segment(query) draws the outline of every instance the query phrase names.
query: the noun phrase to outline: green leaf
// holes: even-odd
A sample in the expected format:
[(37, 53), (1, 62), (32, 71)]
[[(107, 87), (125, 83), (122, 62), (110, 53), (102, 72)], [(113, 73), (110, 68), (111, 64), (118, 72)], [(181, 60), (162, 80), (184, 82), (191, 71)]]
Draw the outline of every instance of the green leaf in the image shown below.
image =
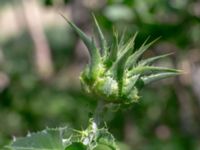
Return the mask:
[(114, 42), (111, 47), (110, 49), (110, 53), (109, 53), (107, 58), (106, 59), (106, 64), (108, 64), (108, 63), (109, 61), (109, 65), (106, 66), (108, 67), (111, 67), (113, 63), (117, 58), (118, 50), (119, 49), (118, 46), (118, 33), (113, 31), (114, 35)]
[(122, 89), (124, 90), (123, 94), (126, 95), (130, 94), (130, 92), (134, 89), (135, 85), (138, 80), (140, 76), (141, 75), (136, 75), (132, 77), (127, 81), (129, 82), (125, 84), (127, 84), (126, 88)]
[(113, 65), (112, 69), (111, 67), (111, 72), (113, 73), (113, 77), (118, 81), (118, 85), (119, 95), (121, 95), (123, 83), (123, 79), (125, 68), (124, 70), (126, 61), (130, 54), (133, 47), (136, 35), (134, 37), (130, 39), (123, 51), (121, 55), (120, 53), (120, 56), (117, 57), (119, 57), (115, 62)]
[(177, 73), (181, 71), (174, 69), (173, 69), (162, 67), (148, 66), (139, 66), (135, 68), (134, 68), (129, 72), (129, 76), (132, 76), (138, 74), (142, 75), (149, 74), (156, 72), (172, 72)]
[(12, 150), (92, 150), (98, 145), (104, 145), (111, 148), (111, 150), (119, 150), (116, 145), (114, 137), (110, 134), (106, 128), (103, 128), (99, 129), (93, 119), (90, 119), (90, 123), (87, 129), (82, 131), (74, 130), (66, 128), (47, 129), (40, 132), (28, 134), (27, 137), (19, 138), (18, 138), (11, 143), (7, 148), (11, 149)]
[(119, 53), (118, 57), (122, 57), (120, 56), (124, 55), (124, 52), (125, 54), (127, 50), (133, 50), (134, 48), (135, 40), (138, 34), (138, 32), (136, 32), (133, 37), (129, 39), (129, 41), (122, 46), (119, 47)]
[(75, 142), (69, 145), (69, 146), (64, 149), (67, 150), (87, 150), (87, 148), (84, 144), (83, 146), (83, 143), (77, 142)]
[(119, 43), (119, 47), (122, 47), (124, 44), (125, 40), (126, 28), (125, 28), (122, 33)]
[(88, 74), (92, 77), (90, 78), (95, 78), (98, 68), (97, 69), (99, 62), (100, 64), (100, 55), (99, 51), (95, 45), (93, 37), (92, 39), (90, 38), (83, 32), (73, 23), (69, 21), (66, 17), (62, 15), (62, 16), (69, 24), (79, 36), (82, 40), (88, 49), (90, 54), (90, 74)]
[(142, 77), (141, 79), (143, 80), (144, 84), (145, 85), (149, 84), (149, 83), (163, 79), (170, 77), (173, 77), (178, 75), (182, 73), (180, 72), (163, 72), (165, 73), (160, 73), (151, 75), (146, 77)]
[(66, 129), (66, 128), (49, 129), (49, 128), (40, 132), (34, 133), (27, 135), (27, 137), (19, 138), (12, 142), (10, 146), (7, 147), (11, 149), (14, 150), (64, 150), (65, 146), (65, 144), (69, 144), (67, 143), (63, 143), (63, 134)]
[(86, 46), (90, 51), (90, 53), (93, 53), (93, 48), (92, 50), (93, 46), (92, 42), (91, 38), (90, 38), (82, 31), (72, 22), (67, 19), (66, 17), (61, 14), (62, 16), (69, 24), (73, 29), (79, 36), (83, 41)]
[(161, 59), (168, 56), (174, 54), (172, 53), (168, 53), (170, 54), (166, 54), (158, 56), (153, 57), (143, 60), (141, 60), (138, 64), (142, 66), (146, 65), (150, 65), (155, 61), (159, 59)]
[(118, 55), (118, 59), (114, 62), (112, 69), (113, 72), (116, 72), (114, 73), (116, 78), (116, 76), (120, 76), (120, 78), (122, 77), (118, 74), (121, 74), (123, 72), (125, 63), (130, 54), (132, 49), (133, 49), (135, 39), (137, 35), (136, 33), (135, 36), (130, 39), (125, 46), (122, 52)]
[(114, 149), (113, 149), (106, 145), (102, 144), (98, 144), (93, 150), (116, 150)]
[(97, 20), (96, 19), (95, 15), (93, 13), (93, 17), (95, 24), (96, 29), (98, 34), (97, 33), (100, 42), (100, 46), (102, 54), (103, 55), (107, 53), (106, 50), (107, 52), (107, 43), (105, 38), (99, 25)]
[(101, 149), (104, 150), (119, 150), (119, 149), (116, 143), (115, 139), (111, 133), (109, 133), (107, 129), (104, 128), (100, 129), (99, 128), (97, 139), (97, 148), (99, 144), (99, 148), (108, 148), (106, 149)]
[(145, 43), (148, 41), (148, 37), (147, 39), (137, 51), (131, 55), (127, 61), (126, 68), (129, 69), (130, 69), (134, 66), (135, 66), (138, 60), (141, 56), (152, 44), (156, 42), (159, 38), (158, 38), (147, 44)]

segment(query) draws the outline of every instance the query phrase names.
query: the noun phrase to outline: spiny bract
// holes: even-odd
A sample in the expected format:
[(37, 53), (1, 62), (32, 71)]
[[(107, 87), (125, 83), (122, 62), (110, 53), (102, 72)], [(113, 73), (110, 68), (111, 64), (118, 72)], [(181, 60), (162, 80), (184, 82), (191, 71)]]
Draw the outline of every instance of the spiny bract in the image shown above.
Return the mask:
[(169, 55), (169, 54), (162, 55), (150, 58), (144, 60), (140, 60), (141, 55), (154, 43), (157, 39), (147, 44), (147, 39), (135, 52), (134, 46), (137, 33), (125, 43), (124, 35), (123, 34), (119, 41), (118, 32), (114, 32), (114, 39), (112, 44), (108, 45), (106, 40), (94, 15), (93, 16), (100, 46), (98, 48), (93, 38), (89, 37), (79, 29), (76, 25), (65, 18), (69, 24), (82, 40), (88, 49), (90, 56), (90, 61), (81, 75), (80, 79), (84, 89), (89, 93), (96, 96), (100, 99), (113, 103), (128, 104), (138, 101), (139, 97), (138, 93), (141, 88), (145, 85), (151, 82), (161, 79), (177, 75), (181, 72), (174, 69), (159, 67), (152, 66), (152, 63), (156, 60), (160, 59)]

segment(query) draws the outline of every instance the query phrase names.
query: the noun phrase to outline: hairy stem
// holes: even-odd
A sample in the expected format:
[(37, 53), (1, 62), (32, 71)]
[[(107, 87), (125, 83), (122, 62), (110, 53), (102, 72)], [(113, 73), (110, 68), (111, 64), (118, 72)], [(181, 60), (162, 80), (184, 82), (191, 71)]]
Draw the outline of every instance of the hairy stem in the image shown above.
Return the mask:
[(97, 125), (98, 127), (100, 125), (102, 121), (102, 116), (103, 118), (102, 114), (103, 115), (104, 106), (104, 102), (105, 101), (102, 100), (98, 101), (97, 107), (94, 114), (94, 121)]

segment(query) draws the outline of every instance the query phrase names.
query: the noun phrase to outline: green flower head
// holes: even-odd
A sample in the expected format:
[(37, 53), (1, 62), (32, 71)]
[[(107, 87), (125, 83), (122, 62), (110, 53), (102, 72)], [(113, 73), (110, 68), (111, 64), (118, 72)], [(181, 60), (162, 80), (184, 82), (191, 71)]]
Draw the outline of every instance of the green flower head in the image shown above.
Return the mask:
[(143, 60), (140, 59), (142, 55), (157, 39), (147, 44), (147, 39), (136, 51), (134, 47), (137, 32), (133, 37), (126, 41), (123, 34), (120, 39), (117, 32), (113, 32), (113, 41), (111, 45), (109, 45), (105, 38), (99, 25), (95, 17), (93, 16), (98, 37), (99, 42), (99, 46), (98, 48), (93, 38), (89, 37), (84, 33), (73, 23), (69, 21), (65, 18), (69, 24), (82, 40), (89, 51), (90, 59), (89, 63), (81, 74), (80, 79), (82, 85), (86, 92), (95, 96), (99, 99), (102, 99), (108, 102), (112, 103), (129, 104), (133, 102), (137, 102), (139, 98), (139, 92), (141, 88), (150, 83), (161, 79), (177, 75), (180, 71), (173, 69), (161, 67), (152, 66), (152, 63), (156, 60), (163, 58), (170, 54), (161, 55)]

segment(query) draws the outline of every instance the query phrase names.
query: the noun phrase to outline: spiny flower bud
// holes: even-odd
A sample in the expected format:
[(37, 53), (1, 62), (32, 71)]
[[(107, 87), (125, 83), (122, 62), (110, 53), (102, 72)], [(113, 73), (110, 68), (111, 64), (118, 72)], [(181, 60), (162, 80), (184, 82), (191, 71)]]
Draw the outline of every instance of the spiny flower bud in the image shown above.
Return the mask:
[(139, 92), (145, 85), (158, 80), (169, 77), (174, 76), (180, 73), (180, 71), (174, 69), (159, 67), (152, 66), (152, 63), (156, 60), (163, 58), (170, 54), (167, 54), (150, 58), (143, 60), (140, 59), (142, 55), (157, 39), (147, 44), (147, 39), (136, 51), (134, 48), (135, 40), (137, 36), (137, 32), (132, 38), (125, 42), (123, 34), (122, 37), (119, 41), (118, 32), (114, 32), (114, 39), (112, 45), (108, 45), (106, 40), (98, 23), (95, 17), (93, 16), (98, 37), (100, 47), (96, 46), (94, 39), (89, 37), (84, 33), (73, 23), (69, 21), (65, 18), (69, 24), (79, 36), (82, 40), (88, 49), (90, 55), (90, 59), (89, 63), (81, 74), (80, 79), (83, 87), (87, 93), (91, 94), (97, 97), (97, 99), (102, 99), (108, 102), (115, 103), (125, 104), (129, 104), (133, 102), (137, 102), (139, 98)]

